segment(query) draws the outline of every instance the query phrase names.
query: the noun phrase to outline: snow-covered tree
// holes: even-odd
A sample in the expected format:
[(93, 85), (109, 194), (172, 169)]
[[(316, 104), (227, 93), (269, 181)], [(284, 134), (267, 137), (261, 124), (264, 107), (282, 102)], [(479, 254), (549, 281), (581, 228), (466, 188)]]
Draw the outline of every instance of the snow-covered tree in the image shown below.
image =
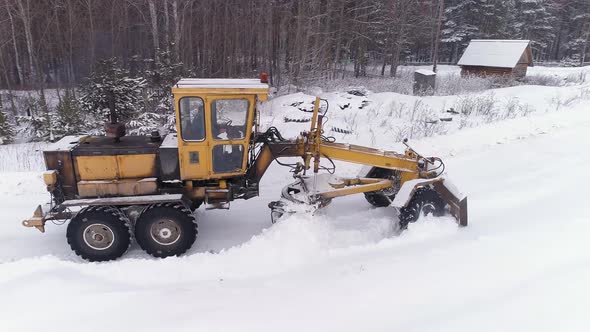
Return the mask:
[(571, 37), (577, 36), (577, 38), (571, 38), (564, 46), (566, 60), (570, 61), (573, 63), (580, 64), (587, 58), (588, 50), (588, 46), (590, 43), (590, 4), (586, 9), (585, 13), (581, 7), (580, 10), (575, 10), (578, 8), (568, 8), (572, 11), (576, 11), (570, 16), (574, 26), (568, 32)]
[(148, 134), (155, 130), (166, 133), (175, 131), (175, 122), (173, 102), (173, 97), (171, 92), (171, 88), (179, 79), (187, 74), (182, 63), (174, 61), (170, 51), (160, 51), (157, 55), (157, 61), (153, 59), (147, 59), (143, 61), (143, 65), (146, 69), (143, 71), (149, 86), (145, 98), (145, 112), (128, 124), (132, 134)]
[(8, 119), (3, 110), (3, 107), (2, 102), (0, 97), (0, 144), (6, 144), (10, 142), (11, 142), (14, 136), (14, 129)]
[(163, 51), (164, 52), (159, 52), (159, 61), (154, 61), (151, 59), (145, 61), (154, 65), (148, 67), (144, 74), (150, 86), (155, 90), (157, 89), (169, 92), (172, 85), (178, 81), (183, 75), (184, 71), (182, 62), (173, 62), (171, 53)]
[(455, 0), (448, 3), (444, 13), (445, 19), (441, 35), (441, 39), (442, 43), (450, 47), (450, 60), (453, 62), (457, 61), (459, 56), (464, 48), (468, 45), (470, 40), (478, 38), (480, 33), (479, 23), (481, 11), (480, 0)]
[(480, 33), (479, 38), (488, 39), (513, 39), (516, 33), (515, 24), (516, 17), (515, 16), (515, 0), (489, 0), (480, 2), (481, 9), (480, 24)]
[(53, 113), (44, 111), (44, 103), (40, 98), (36, 98), (30, 95), (25, 101), (24, 106), (26, 106), (26, 116), (18, 116), (17, 119), (19, 124), (21, 125), (18, 131), (20, 135), (33, 141), (48, 141), (53, 139), (51, 124), (52, 125), (51, 119), (47, 116), (49, 113), (49, 117), (53, 117)]
[(53, 125), (53, 131), (54, 139), (58, 139), (67, 135), (74, 135), (84, 133), (91, 129), (92, 124), (97, 122), (94, 119), (93, 114), (84, 114), (81, 110), (79, 101), (70, 93), (68, 92), (62, 97), (53, 114), (51, 121)]
[(151, 112), (145, 112), (140, 114), (134, 119), (130, 120), (127, 125), (130, 134), (135, 135), (148, 135), (155, 131), (160, 131), (161, 127), (162, 127), (165, 120), (165, 116), (157, 113)]
[(129, 71), (121, 67), (117, 59), (113, 58), (106, 60), (100, 61), (97, 65), (95, 70), (80, 88), (81, 97), (80, 104), (82, 111), (103, 116), (107, 116), (112, 101), (117, 112), (120, 122), (125, 122), (130, 120), (143, 110), (143, 92), (147, 84), (146, 80), (142, 77), (131, 78), (129, 74)]
[(516, 11), (517, 13), (515, 26), (517, 39), (518, 38), (531, 40), (531, 47), (536, 58), (544, 58), (549, 47), (556, 35), (554, 26), (556, 21), (555, 7), (552, 0), (516, 0)]

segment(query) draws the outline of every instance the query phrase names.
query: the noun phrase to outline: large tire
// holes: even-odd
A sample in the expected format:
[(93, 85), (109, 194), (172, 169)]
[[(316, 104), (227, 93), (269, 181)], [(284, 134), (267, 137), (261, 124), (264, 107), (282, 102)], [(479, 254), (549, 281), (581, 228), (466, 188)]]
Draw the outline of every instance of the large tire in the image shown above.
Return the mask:
[(181, 255), (191, 248), (196, 239), (197, 233), (197, 226), (195, 218), (189, 210), (181, 204), (177, 203), (165, 203), (150, 205), (138, 218), (135, 227), (135, 237), (137, 242), (142, 249), (152, 256), (162, 258), (177, 255)]
[(130, 230), (128, 218), (117, 208), (110, 206), (92, 206), (83, 209), (73, 217), (67, 228), (66, 236), (67, 241), (74, 252), (79, 256), (89, 261), (107, 261), (116, 259), (122, 256), (130, 247), (132, 234)]
[(444, 215), (446, 204), (435, 190), (429, 187), (424, 187), (417, 189), (407, 206), (400, 209), (399, 217), (400, 229), (406, 229), (409, 223), (415, 222), (422, 216), (428, 215), (439, 216)]
[[(389, 194), (391, 195), (384, 194), (381, 190), (376, 192), (368, 192), (364, 193), (365, 198), (367, 202), (376, 207), (385, 207), (389, 206), (395, 197), (395, 194)], [(394, 171), (388, 169), (378, 168), (374, 167), (366, 176), (369, 178), (392, 178), (394, 175)]]

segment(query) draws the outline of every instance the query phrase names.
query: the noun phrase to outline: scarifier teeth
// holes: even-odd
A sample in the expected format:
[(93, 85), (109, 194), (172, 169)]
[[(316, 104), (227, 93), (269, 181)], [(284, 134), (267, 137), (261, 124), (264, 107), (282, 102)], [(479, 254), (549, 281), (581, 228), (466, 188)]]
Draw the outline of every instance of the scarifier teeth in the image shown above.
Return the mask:
[(285, 123), (293, 122), (294, 123), (306, 123), (311, 121), (311, 119), (309, 118), (291, 118), (285, 117), (284, 120)]
[(336, 127), (332, 127), (332, 131), (337, 133), (348, 134), (352, 134), (352, 131), (350, 130), (348, 130)]

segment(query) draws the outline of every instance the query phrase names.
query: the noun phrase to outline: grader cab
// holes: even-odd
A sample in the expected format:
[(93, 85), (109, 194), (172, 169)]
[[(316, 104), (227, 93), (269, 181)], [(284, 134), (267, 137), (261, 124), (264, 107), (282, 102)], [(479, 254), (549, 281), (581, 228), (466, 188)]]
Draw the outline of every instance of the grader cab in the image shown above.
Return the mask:
[[(47, 220), (69, 221), (66, 237), (71, 248), (83, 258), (92, 261), (112, 260), (124, 255), (134, 237), (142, 249), (156, 257), (179, 255), (189, 250), (197, 237), (197, 222), (193, 213), (203, 203), (207, 209), (227, 209), (232, 200), (253, 198), (259, 195), (259, 183), (274, 159), (297, 156), (301, 161), (290, 164), (296, 181), (285, 187), (279, 200), (270, 203), (272, 223), (287, 214), (305, 212), (310, 213), (329, 204), (335, 197), (363, 193), (370, 204), (380, 207), (392, 205), (398, 210), (397, 222), (402, 229), (424, 214), (441, 215), (449, 211), (463, 227), (467, 225), (467, 201), (443, 176), (444, 163), (438, 158), (425, 158), (408, 146), (404, 154), (327, 141), (323, 133), (323, 118), (328, 109), (326, 102), (316, 97), (310, 129), (293, 139), (285, 139), (274, 126), (261, 132), (258, 123), (258, 105), (268, 99), (269, 87), (265, 81), (243, 79), (182, 79), (173, 88), (177, 133), (169, 134), (163, 138), (156, 132), (150, 136), (123, 136), (124, 130), (116, 130), (114, 136), (68, 136), (43, 151), (47, 169), (43, 177), (51, 196), (51, 203), (37, 208), (33, 217), (22, 222), (24, 226), (37, 228), (44, 233)], [(320, 172), (322, 160), (334, 165), (334, 159), (368, 166), (364, 174), (354, 178), (342, 178)]]

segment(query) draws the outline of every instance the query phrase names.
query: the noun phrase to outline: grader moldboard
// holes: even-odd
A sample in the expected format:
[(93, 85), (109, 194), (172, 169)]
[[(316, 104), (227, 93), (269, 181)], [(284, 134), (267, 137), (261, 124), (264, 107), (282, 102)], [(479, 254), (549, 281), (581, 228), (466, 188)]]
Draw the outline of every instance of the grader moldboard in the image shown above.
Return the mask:
[[(107, 125), (107, 136), (71, 136), (63, 138), (44, 152), (46, 167), (43, 178), (51, 197), (51, 202), (37, 208), (33, 217), (22, 222), (24, 226), (34, 227), (44, 233), (47, 221), (62, 222), (69, 221), (66, 234), (68, 243), (76, 254), (89, 261), (104, 261), (116, 259), (126, 252), (134, 238), (142, 249), (157, 258), (183, 254), (194, 244), (197, 234), (197, 224), (193, 211), (204, 203), (207, 209), (229, 208), (231, 200), (253, 198), (259, 195), (259, 182), (273, 161), (283, 157), (302, 157), (301, 161), (290, 165), (296, 182), (285, 187), (280, 200), (269, 204), (273, 223), (284, 215), (303, 211), (310, 212), (327, 205), (333, 198), (362, 192), (370, 204), (380, 207), (392, 205), (398, 210), (398, 220), (401, 230), (424, 214), (441, 215), (449, 211), (462, 227), (467, 225), (467, 202), (442, 175), (445, 166), (440, 158), (425, 158), (408, 146), (404, 154), (334, 142), (323, 135), (323, 121), (328, 108), (327, 101), (315, 98), (310, 131), (302, 132), (295, 140), (284, 139), (275, 127), (259, 132), (257, 104), (268, 99), (269, 87), (265, 79), (181, 79), (172, 89), (175, 105), (177, 134), (169, 134), (162, 139), (157, 133), (147, 136), (125, 136), (124, 127), (114, 122)], [(326, 167), (319, 162), (323, 159), (333, 165), (336, 160), (366, 165), (364, 174), (355, 178), (341, 178), (318, 172)]]

